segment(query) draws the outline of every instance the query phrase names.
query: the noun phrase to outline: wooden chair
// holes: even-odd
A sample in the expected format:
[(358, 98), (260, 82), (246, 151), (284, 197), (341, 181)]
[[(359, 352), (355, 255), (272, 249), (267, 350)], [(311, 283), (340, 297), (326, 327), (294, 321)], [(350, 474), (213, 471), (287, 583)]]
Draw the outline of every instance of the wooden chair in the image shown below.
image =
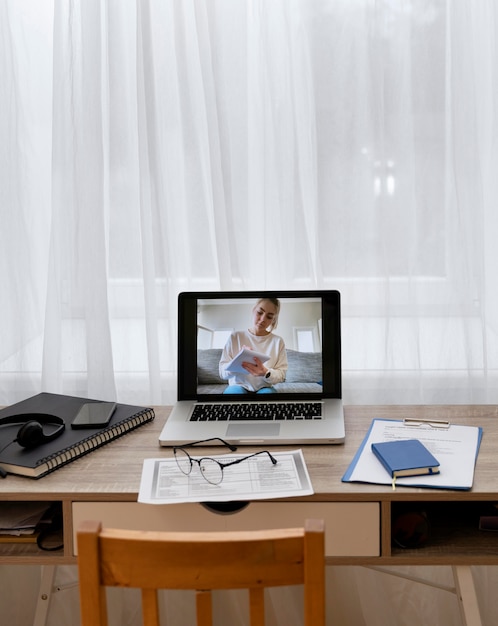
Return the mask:
[(325, 583), (324, 520), (307, 520), (304, 528), (239, 532), (171, 532), (137, 531), (102, 528), (98, 521), (86, 521), (81, 524), (77, 536), (82, 626), (107, 626), (107, 614), (105, 586), (142, 588), (142, 610), (144, 626), (159, 626), (158, 589), (196, 589), (197, 626), (212, 626), (211, 590), (248, 588), (249, 592), (250, 625), (264, 626), (264, 587), (304, 584), (304, 626), (325, 626)]

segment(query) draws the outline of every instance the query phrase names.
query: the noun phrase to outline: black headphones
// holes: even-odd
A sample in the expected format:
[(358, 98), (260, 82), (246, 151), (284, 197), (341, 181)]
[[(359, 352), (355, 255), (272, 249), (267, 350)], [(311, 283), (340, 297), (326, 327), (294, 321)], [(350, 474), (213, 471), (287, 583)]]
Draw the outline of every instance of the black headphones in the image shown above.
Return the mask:
[[(24, 413), (0, 419), (0, 426), (15, 424), (22, 424), (22, 425), (12, 443), (18, 443), (22, 448), (32, 449), (44, 443), (54, 440), (62, 434), (65, 428), (65, 424), (63, 419), (53, 415), (41, 413)], [(52, 425), (57, 425), (58, 427), (47, 435), (42, 428), (45, 424)]]

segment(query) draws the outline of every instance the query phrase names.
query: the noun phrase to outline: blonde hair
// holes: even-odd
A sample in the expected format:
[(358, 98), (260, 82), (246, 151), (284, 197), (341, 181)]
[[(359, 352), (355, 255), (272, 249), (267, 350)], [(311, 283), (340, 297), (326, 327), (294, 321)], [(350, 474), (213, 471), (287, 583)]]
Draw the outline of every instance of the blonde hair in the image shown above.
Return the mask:
[(274, 316), (268, 328), (273, 331), (277, 328), (280, 309), (280, 303), (279, 299), (275, 298), (267, 297), (260, 297), (256, 302), (253, 308), (253, 313), (257, 306), (262, 302), (267, 301), (271, 303), (276, 309)]

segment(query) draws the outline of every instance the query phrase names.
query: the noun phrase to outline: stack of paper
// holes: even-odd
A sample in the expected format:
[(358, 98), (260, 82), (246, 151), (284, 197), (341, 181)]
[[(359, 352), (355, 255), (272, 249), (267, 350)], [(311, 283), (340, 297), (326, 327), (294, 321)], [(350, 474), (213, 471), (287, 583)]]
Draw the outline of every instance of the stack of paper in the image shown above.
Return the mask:
[[(220, 484), (213, 485), (205, 481), (196, 463), (189, 475), (182, 474), (174, 458), (146, 459), (144, 463), (138, 501), (142, 503), (156, 504), (194, 502), (222, 502), (238, 500), (254, 500), (307, 495), (312, 495), (313, 489), (301, 449), (288, 452), (271, 452), (277, 464), (272, 464), (266, 456), (255, 456), (236, 464), (230, 465), (223, 470), (224, 478)], [(211, 456), (212, 459), (229, 463), (246, 456), (238, 454)]]
[(10, 541), (35, 540), (37, 527), (50, 507), (50, 503), (44, 502), (3, 502), (0, 508), (0, 541)]

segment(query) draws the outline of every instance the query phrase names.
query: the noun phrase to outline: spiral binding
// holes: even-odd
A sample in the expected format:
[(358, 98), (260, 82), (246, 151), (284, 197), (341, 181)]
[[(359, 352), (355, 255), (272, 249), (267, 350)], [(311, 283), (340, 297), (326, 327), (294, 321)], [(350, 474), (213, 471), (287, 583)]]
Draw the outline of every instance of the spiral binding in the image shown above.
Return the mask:
[(113, 425), (98, 433), (90, 436), (74, 445), (52, 454), (39, 460), (35, 467), (45, 464), (47, 465), (47, 471), (43, 474), (38, 476), (38, 478), (104, 445), (135, 429), (143, 424), (153, 420), (155, 416), (153, 408), (147, 408), (133, 416), (125, 419), (118, 423)]

